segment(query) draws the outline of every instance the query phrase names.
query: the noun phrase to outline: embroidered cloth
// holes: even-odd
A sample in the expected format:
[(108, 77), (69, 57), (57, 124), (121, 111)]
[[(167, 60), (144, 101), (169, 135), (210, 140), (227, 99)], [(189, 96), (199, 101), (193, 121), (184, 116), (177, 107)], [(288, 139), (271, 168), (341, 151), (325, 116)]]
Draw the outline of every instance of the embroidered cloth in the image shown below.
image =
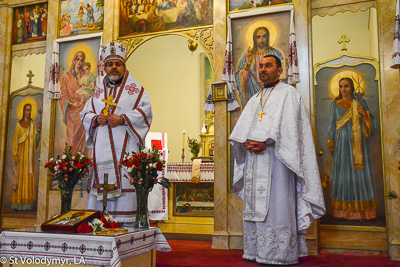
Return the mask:
[(201, 167), (201, 163), (202, 159), (194, 159), (192, 165), (192, 177), (191, 182), (194, 183), (199, 183), (201, 175), (201, 170), (200, 172)]
[(294, 16), (294, 12), (291, 12), (290, 19), (291, 19), (290, 24), (289, 48), (288, 69), (288, 83), (293, 85), (300, 82), (299, 71), (297, 52), (296, 36), (295, 31)]
[(3, 231), (0, 236), (0, 256), (10, 259), (10, 257), (21, 258), (45, 258), (48, 260), (53, 259), (66, 260), (70, 263), (77, 263), (80, 259), (84, 260), (85, 264), (116, 267), (120, 267), (122, 260), (147, 252), (154, 249), (167, 252), (172, 250), (161, 232), (158, 228), (151, 228), (147, 230), (133, 232), (132, 228), (129, 233), (117, 236), (98, 236), (91, 234), (58, 234), (38, 232), (29, 232)]
[[(169, 178), (170, 182), (191, 182), (192, 178), (192, 163), (169, 163), (168, 166), (168, 170), (167, 177)], [(201, 163), (200, 168), (200, 177), (199, 182), (214, 182), (214, 163)]]
[[(149, 195), (148, 205), (149, 213), (150, 213), (149, 220), (168, 220), (168, 190), (159, 184), (156, 184), (153, 188)], [(159, 174), (158, 178), (163, 177), (169, 178), (166, 175), (168, 171), (168, 154), (167, 137), (167, 133), (155, 132), (149, 132), (147, 135), (145, 140), (146, 148), (152, 148), (154, 144), (157, 149), (162, 152), (162, 158), (166, 163), (163, 171)], [(161, 148), (156, 146), (161, 144)]]
[[(239, 105), (236, 99), (234, 91), (235, 85), (234, 69), (233, 62), (232, 39), (231, 26), (229, 16), (228, 17), (228, 29), (226, 47), (224, 63), (224, 67), (222, 76), (222, 80), (227, 82), (228, 92), (228, 111), (233, 111), (237, 109)], [(214, 111), (215, 109), (214, 103), (212, 100), (212, 85), (211, 85), (204, 109), (206, 111)]]

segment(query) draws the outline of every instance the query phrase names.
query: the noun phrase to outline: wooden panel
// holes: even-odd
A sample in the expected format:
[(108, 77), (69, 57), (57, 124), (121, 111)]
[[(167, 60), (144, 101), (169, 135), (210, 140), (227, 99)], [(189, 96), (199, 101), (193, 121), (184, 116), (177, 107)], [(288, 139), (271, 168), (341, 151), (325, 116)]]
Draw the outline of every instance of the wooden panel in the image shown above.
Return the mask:
[(386, 233), (385, 228), (369, 229), (360, 230), (354, 229), (323, 229), (321, 226), (320, 233), (320, 248), (343, 249), (361, 250), (380, 251), (387, 251), (387, 246)]

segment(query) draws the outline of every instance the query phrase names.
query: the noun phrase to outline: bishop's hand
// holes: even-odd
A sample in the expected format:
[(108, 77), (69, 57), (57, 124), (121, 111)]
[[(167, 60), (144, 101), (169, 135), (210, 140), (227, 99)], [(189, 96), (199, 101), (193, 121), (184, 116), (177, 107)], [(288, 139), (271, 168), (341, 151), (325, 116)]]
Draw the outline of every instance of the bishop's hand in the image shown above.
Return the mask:
[(267, 146), (266, 142), (260, 142), (249, 140), (247, 140), (244, 144), (245, 148), (249, 150), (251, 152), (256, 153), (254, 154), (259, 154), (263, 152), (267, 147)]
[(109, 116), (107, 121), (108, 123), (111, 127), (115, 127), (121, 125), (122, 123), (122, 117), (119, 115), (113, 114)]
[(105, 125), (107, 122), (108, 116), (107, 116), (102, 113), (98, 115), (96, 121), (97, 119), (97, 123), (101, 125)]

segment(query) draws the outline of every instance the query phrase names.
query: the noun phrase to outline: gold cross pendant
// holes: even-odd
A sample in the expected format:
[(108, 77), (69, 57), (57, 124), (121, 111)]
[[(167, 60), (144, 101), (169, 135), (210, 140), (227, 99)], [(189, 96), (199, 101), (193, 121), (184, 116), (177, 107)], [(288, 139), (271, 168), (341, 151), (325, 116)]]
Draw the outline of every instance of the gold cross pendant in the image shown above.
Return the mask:
[(264, 114), (265, 115), (266, 114), (262, 109), (261, 112), (257, 113), (260, 117), (259, 116), (259, 121), (261, 121)]

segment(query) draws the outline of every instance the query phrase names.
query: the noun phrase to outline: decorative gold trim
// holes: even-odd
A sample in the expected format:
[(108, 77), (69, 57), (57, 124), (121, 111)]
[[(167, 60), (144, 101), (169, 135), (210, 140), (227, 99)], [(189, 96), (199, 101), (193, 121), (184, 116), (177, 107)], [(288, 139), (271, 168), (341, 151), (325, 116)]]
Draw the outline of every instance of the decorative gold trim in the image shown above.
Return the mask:
[(228, 91), (226, 82), (218, 82), (212, 84), (212, 98), (213, 102), (223, 101), (227, 101), (228, 100), (228, 96), (227, 91)]
[(327, 5), (320, 5), (318, 6), (319, 1), (312, 1), (312, 17), (317, 16), (323, 17), (328, 16), (326, 15), (332, 16), (338, 13), (350, 12), (355, 13), (359, 11), (365, 11), (371, 8), (377, 8), (377, 5), (375, 1), (370, 1), (355, 3), (350, 3), (339, 5), (337, 5), (337, 2), (329, 0), (329, 4)]
[[(315, 86), (318, 85), (316, 78), (318, 71), (326, 67), (335, 68), (339, 68), (345, 66), (349, 66), (351, 67), (356, 66), (362, 64), (369, 64), (373, 66), (375, 68), (376, 72), (375, 80), (380, 81), (379, 63), (375, 58), (371, 57), (363, 57), (354, 55), (350, 55), (344, 52), (343, 55), (335, 58), (320, 62), (315, 64), (313, 68), (314, 72), (314, 78), (313, 76), (314, 84), (314, 92), (315, 90)], [(331, 64), (326, 64), (334, 60), (338, 60), (344, 57), (344, 56), (351, 57), (349, 58), (354, 58), (365, 59), (365, 60), (353, 63)], [(380, 90), (380, 82), (379, 84), (379, 92)]]
[(12, 45), (12, 57), (16, 56), (21, 57), (33, 54), (42, 54), (46, 53), (46, 41), (41, 41), (37, 42), (27, 43), (22, 44), (18, 44)]
[(158, 37), (168, 35), (179, 35), (187, 38), (194, 41), (200, 45), (205, 52), (210, 61), (210, 62), (213, 67), (213, 58), (214, 30), (214, 26), (210, 26), (204, 27), (193, 28), (186, 30), (171, 30), (166, 33), (154, 34), (155, 33), (145, 35), (125, 37), (119, 37), (118, 42), (122, 43), (127, 49), (127, 54), (126, 59), (128, 59), (137, 48), (144, 43), (149, 40)]
[(215, 26), (211, 25), (206, 25), (208, 26), (199, 26), (182, 29), (176, 29), (164, 31), (147, 33), (141, 34), (131, 35), (123, 36), (119, 36), (118, 40), (122, 40), (134, 38), (139, 37), (144, 37), (151, 36), (155, 37), (157, 36), (168, 35), (178, 33), (182, 33), (193, 30), (200, 29), (208, 28), (212, 28)]
[(210, 28), (201, 28), (189, 30), (190, 31), (185, 32), (186, 37), (199, 43), (201, 46), (205, 51), (212, 64), (213, 60), (213, 46), (214, 42), (213, 33), (213, 27), (208, 27)]
[[(56, 125), (55, 121), (56, 117), (56, 108), (58, 101), (59, 100), (51, 99), (50, 116), (49, 138), (48, 151), (48, 159), (52, 158), (54, 154), (54, 150), (55, 132)], [(48, 191), (52, 189), (52, 174), (48, 169), (47, 174), (47, 185)], [(48, 209), (46, 212), (46, 219), (48, 215)], [(48, 207), (48, 202), (47, 200), (46, 207)]]
[(234, 10), (230, 11), (229, 0), (227, 0), (227, 4), (226, 9), (228, 14), (239, 13), (241, 12), (253, 10), (265, 8), (270, 8), (280, 6), (294, 5), (295, 0), (291, 0), (293, 1), (288, 3), (282, 4), (278, 4), (267, 6), (262, 6), (248, 9), (238, 10)]

